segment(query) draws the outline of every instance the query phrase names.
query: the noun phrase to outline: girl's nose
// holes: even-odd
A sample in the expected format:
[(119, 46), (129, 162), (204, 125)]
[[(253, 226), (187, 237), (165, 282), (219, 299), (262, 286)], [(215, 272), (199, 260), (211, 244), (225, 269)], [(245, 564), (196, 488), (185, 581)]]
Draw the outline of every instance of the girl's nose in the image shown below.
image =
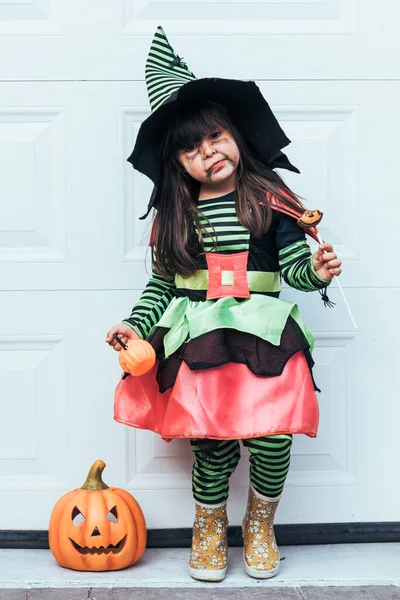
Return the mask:
[(215, 153), (216, 150), (214, 148), (211, 141), (207, 140), (204, 140), (201, 145), (202, 151), (204, 156), (210, 156)]

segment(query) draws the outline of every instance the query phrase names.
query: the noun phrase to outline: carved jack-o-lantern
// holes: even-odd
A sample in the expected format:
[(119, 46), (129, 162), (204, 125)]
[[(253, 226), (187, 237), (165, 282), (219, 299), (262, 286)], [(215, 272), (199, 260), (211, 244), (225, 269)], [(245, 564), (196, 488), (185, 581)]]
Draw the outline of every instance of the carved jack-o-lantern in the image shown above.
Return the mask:
[(143, 554), (147, 539), (147, 530), (143, 513), (139, 505), (130, 493), (121, 489), (107, 486), (101, 479), (101, 474), (106, 464), (98, 459), (93, 465), (83, 486), (64, 495), (56, 504), (51, 515), (49, 529), (49, 543), (53, 556), (61, 566), (82, 571), (104, 571), (122, 569), (137, 562)]

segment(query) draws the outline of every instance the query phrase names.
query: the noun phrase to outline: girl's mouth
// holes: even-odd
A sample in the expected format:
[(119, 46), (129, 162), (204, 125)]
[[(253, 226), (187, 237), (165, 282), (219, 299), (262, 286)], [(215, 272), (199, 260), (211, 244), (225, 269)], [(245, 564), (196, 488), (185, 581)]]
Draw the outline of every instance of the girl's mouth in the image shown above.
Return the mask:
[(214, 172), (216, 170), (218, 170), (224, 166), (225, 159), (222, 159), (222, 160), (215, 164), (211, 167), (211, 171)]

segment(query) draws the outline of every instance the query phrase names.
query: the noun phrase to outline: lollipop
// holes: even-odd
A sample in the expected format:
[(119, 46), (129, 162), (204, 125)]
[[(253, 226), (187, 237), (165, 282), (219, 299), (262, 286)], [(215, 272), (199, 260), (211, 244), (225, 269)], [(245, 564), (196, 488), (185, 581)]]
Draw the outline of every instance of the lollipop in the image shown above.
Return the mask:
[[(304, 229), (311, 229), (315, 235), (315, 239), (319, 244), (323, 243), (318, 234), (318, 230), (316, 226), (322, 219), (323, 213), (318, 210), (305, 210), (302, 216), (297, 220), (297, 224)], [(339, 280), (335, 278), (338, 288), (343, 300), (353, 325), (354, 329), (357, 330), (357, 326), (355, 320), (341, 284)]]
[(316, 209), (317, 210), (305, 210), (302, 216), (297, 220), (297, 224), (302, 228), (307, 229), (311, 227), (315, 228), (320, 222), (322, 220), (323, 214), (322, 212)]
[(155, 350), (154, 349), (149, 342), (141, 339), (129, 340), (126, 345), (115, 333), (113, 338), (123, 347), (119, 353), (119, 363), (124, 372), (135, 376), (139, 376), (145, 374), (154, 366), (156, 358)]

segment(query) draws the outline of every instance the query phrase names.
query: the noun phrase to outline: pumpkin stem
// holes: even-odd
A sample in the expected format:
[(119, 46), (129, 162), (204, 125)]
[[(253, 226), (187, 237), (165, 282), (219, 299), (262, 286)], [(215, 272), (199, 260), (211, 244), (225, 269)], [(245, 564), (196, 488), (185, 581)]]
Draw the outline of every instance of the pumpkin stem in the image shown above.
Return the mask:
[(96, 460), (91, 467), (85, 482), (80, 489), (91, 490), (93, 491), (98, 490), (108, 489), (109, 487), (102, 480), (101, 476), (106, 464), (103, 460)]

